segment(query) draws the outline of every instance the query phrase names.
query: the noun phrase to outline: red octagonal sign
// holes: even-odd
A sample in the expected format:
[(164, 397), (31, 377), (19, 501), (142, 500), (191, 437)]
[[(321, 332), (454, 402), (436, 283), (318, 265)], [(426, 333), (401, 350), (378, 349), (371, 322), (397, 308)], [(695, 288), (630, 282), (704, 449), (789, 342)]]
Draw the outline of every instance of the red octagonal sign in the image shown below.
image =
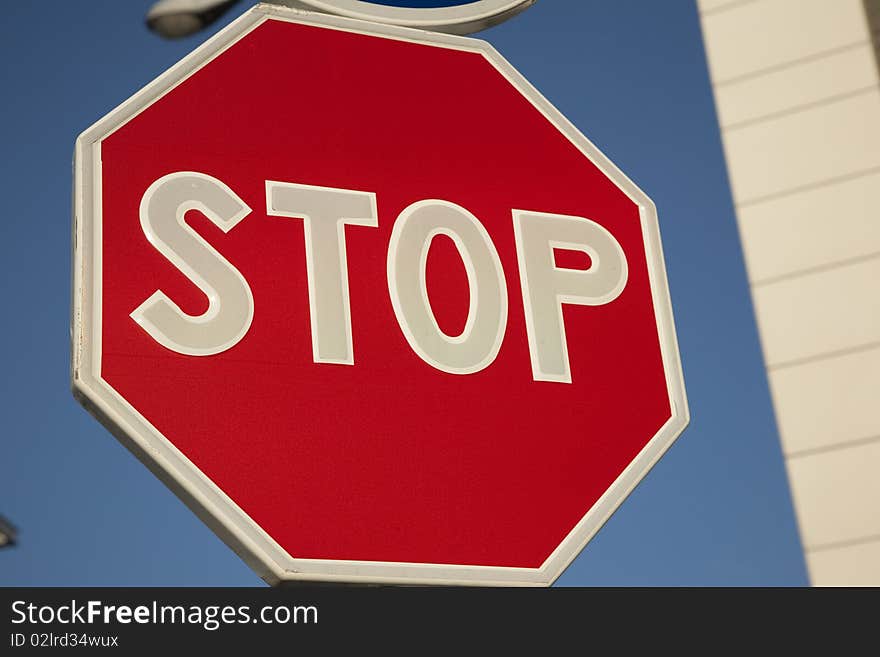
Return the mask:
[(494, 50), (482, 41), (258, 6), (82, 134), (76, 146), (73, 385), (76, 396), (264, 578), (272, 583), (288, 580), (529, 585), (552, 583), (682, 430), (688, 417), (654, 206), (649, 200)]

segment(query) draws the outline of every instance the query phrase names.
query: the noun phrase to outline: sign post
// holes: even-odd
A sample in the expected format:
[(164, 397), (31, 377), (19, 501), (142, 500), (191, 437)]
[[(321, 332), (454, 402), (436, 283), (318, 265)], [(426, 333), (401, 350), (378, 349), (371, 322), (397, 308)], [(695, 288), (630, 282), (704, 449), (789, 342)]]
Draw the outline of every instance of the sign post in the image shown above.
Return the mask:
[(75, 396), (268, 582), (313, 581), (495, 585), (550, 585), (682, 431), (688, 415), (654, 204), (491, 47), (482, 41), (259, 4), (82, 134), (76, 144), (72, 382)]

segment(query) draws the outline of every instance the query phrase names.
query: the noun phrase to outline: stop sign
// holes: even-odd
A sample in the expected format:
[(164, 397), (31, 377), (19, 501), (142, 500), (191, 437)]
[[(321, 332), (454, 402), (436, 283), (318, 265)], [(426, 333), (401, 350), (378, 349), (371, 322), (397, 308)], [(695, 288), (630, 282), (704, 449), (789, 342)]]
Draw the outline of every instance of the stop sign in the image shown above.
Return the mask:
[(688, 423), (688, 414), (653, 203), (487, 44), (474, 40), (258, 5), (82, 134), (76, 144), (72, 377), (76, 397), (266, 580), (547, 585), (559, 575)]

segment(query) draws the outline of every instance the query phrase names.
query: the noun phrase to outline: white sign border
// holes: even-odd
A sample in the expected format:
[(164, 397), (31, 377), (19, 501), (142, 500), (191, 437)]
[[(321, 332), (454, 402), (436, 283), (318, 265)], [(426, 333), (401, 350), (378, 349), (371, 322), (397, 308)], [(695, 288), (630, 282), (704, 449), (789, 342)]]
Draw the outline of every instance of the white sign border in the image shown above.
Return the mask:
[(470, 34), (498, 24), (523, 11), (534, 4), (536, 0), (473, 0), (465, 4), (445, 7), (426, 8), (397, 7), (356, 0), (275, 0), (289, 7), (306, 9), (339, 16), (388, 24), (460, 35)]
[[(270, 585), (293, 581), (399, 584), (546, 586), (554, 582), (685, 428), (689, 415), (655, 208), (651, 200), (627, 178), (489, 44), (479, 40), (360, 21), (260, 3), (246, 13), (82, 133), (76, 141), (74, 168), (71, 376), (73, 395), (222, 539)], [(101, 179), (101, 141), (247, 34), (267, 20), (280, 20), (480, 53), (590, 160), (639, 206), (656, 318), (670, 401), (671, 417), (539, 568), (297, 559), (290, 555), (101, 377)]]

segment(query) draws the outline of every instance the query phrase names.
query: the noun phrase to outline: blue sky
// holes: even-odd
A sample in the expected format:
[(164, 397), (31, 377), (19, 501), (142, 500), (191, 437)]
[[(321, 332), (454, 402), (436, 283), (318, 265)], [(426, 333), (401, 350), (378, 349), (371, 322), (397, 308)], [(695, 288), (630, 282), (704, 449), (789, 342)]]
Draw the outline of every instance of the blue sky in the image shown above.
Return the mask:
[[(805, 570), (765, 377), (726, 176), (695, 6), (691, 0), (590, 2), (570, 0), (542, 0), (519, 17), (481, 34), (656, 202), (692, 418), (690, 426), (557, 582), (557, 586), (806, 585)], [(165, 41), (148, 32), (142, 21), (150, 1), (72, 0), (64, 3), (4, 3), (0, 29), (3, 99), (0, 110), (3, 151), (0, 180), (5, 213), (0, 244), (3, 297), (8, 301), (1, 330), (7, 374), (0, 382), (3, 434), (0, 440), (0, 512), (20, 528), (20, 546), (0, 551), (0, 585), (219, 586), (261, 585), (261, 580), (73, 399), (69, 390), (70, 235), (71, 158), (75, 136), (248, 7), (245, 1), (212, 30), (178, 42)]]

